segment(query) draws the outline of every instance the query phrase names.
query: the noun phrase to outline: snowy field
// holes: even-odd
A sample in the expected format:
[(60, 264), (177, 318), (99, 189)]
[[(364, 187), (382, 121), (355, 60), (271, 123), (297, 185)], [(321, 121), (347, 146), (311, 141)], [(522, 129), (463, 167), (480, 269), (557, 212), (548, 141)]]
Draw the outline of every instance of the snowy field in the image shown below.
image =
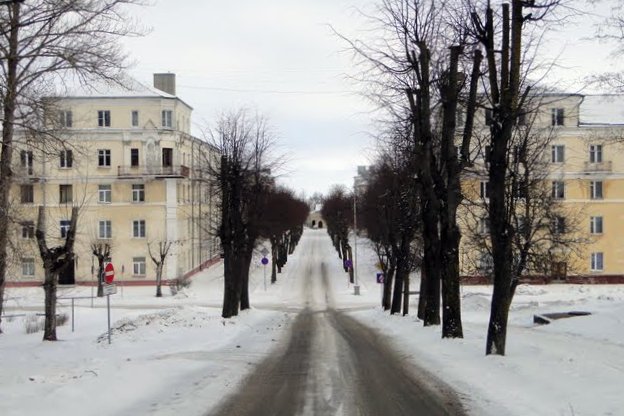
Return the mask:
[[(424, 328), (415, 316), (390, 316), (379, 309), (381, 291), (375, 280), (374, 258), (364, 239), (358, 239), (360, 296), (354, 296), (328, 238), (326, 250), (314, 259), (305, 258), (305, 237), (325, 230), (305, 230), (304, 239), (274, 286), (268, 283), (265, 291), (263, 270), (257, 258), (251, 278), (251, 298), (253, 309), (226, 321), (219, 316), (222, 293), (222, 266), (215, 266), (194, 277), (192, 285), (173, 297), (165, 287), (163, 299), (154, 298), (155, 288), (126, 288), (111, 297), (112, 344), (106, 339), (106, 300), (75, 300), (74, 333), (71, 328), (71, 300), (62, 298), (58, 312), (68, 314), (69, 320), (57, 330), (60, 342), (41, 342), (42, 332), (26, 334), (26, 327), (43, 309), (43, 290), (35, 288), (7, 289), (7, 315), (21, 315), (3, 320), (4, 335), (0, 335), (0, 415), (196, 415), (207, 414), (222, 398), (237, 388), (256, 363), (287, 339), (289, 325), (303, 305), (302, 279), (307, 261), (327, 262), (337, 306), (378, 331), (394, 344), (406, 358), (433, 371), (456, 389), (472, 415), (592, 415), (624, 415), (624, 286), (562, 285), (519, 287), (512, 307), (506, 357), (484, 357), (491, 288), (482, 286), (463, 287), (464, 340), (440, 340), (440, 328)], [(559, 320), (545, 326), (533, 326), (533, 313), (588, 311), (593, 315)], [(91, 288), (61, 289), (60, 297), (90, 296)], [(418, 299), (413, 296), (412, 312)]]

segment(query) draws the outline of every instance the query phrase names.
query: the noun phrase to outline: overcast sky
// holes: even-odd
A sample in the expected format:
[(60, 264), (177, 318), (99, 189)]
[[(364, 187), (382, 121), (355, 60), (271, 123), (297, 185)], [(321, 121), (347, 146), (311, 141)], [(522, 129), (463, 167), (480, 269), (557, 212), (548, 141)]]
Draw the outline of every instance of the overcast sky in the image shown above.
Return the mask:
[[(348, 75), (355, 73), (350, 55), (344, 52), (346, 46), (329, 28), (330, 23), (342, 33), (359, 36), (365, 28), (355, 8), (369, 7), (373, 0), (156, 0), (153, 6), (140, 10), (141, 22), (152, 29), (147, 36), (127, 41), (128, 49), (136, 63), (131, 73), (140, 81), (151, 84), (151, 74), (155, 72), (172, 72), (177, 74), (177, 95), (194, 108), (194, 133), (199, 134), (200, 128), (209, 127), (219, 112), (244, 107), (256, 109), (268, 117), (278, 134), (281, 152), (289, 155), (290, 162), (282, 182), (297, 191), (304, 190), (308, 196), (317, 191), (324, 193), (334, 184), (352, 185), (357, 165), (368, 164), (374, 152), (374, 124), (370, 113), (371, 107), (357, 92), (357, 85), (347, 79)], [(607, 60), (608, 49), (584, 39), (591, 36), (591, 26), (570, 23), (558, 34), (554, 35), (545, 50), (546, 55), (562, 57), (555, 77), (567, 79), (564, 89), (578, 89), (578, 78), (592, 71), (616, 64)]]

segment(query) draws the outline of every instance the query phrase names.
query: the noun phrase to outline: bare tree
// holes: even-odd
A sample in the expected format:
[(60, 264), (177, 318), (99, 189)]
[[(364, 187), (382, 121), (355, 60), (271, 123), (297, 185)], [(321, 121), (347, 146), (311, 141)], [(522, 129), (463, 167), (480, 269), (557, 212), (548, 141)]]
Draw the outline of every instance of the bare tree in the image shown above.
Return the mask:
[(71, 214), (70, 225), (67, 231), (64, 244), (60, 246), (49, 248), (46, 241), (46, 206), (40, 206), (38, 212), (38, 217), (36, 235), (38, 245), (41, 258), (42, 258), (45, 272), (44, 288), (45, 296), (45, 322), (43, 339), (49, 341), (56, 341), (56, 292), (58, 283), (59, 271), (74, 261), (74, 247), (79, 211), (78, 207), (72, 207)]
[[(507, 206), (511, 209), (510, 220), (514, 231), (512, 243), (512, 291), (524, 276), (542, 277), (546, 281), (557, 277), (568, 269), (571, 257), (580, 257), (581, 247), (590, 241), (581, 232), (581, 219), (580, 212), (575, 212), (554, 195), (550, 178), (551, 144), (556, 135), (556, 128), (535, 128), (535, 118), (542, 108), (539, 97), (532, 97), (536, 99), (527, 99), (520, 123), (515, 127), (510, 146), (505, 198)], [(465, 219), (466, 244), (470, 249), (465, 257), (465, 269), (472, 274), (492, 275), (492, 248), (489, 236), (490, 215), (488, 211), (488, 189), (473, 189), (464, 206), (463, 215)]]
[(490, 235), (493, 259), (493, 282), (494, 286), (486, 346), (486, 354), (505, 355), (505, 350), (508, 314), (515, 289), (513, 266), (513, 244), (515, 236), (515, 230), (512, 218), (514, 210), (507, 192), (509, 169), (509, 156), (516, 124), (524, 108), (531, 88), (522, 84), (527, 62), (523, 61), (527, 51), (523, 47), (523, 34), (527, 23), (538, 21), (550, 12), (559, 2), (555, 0), (540, 2), (532, 1), (512, 0), (511, 6), (506, 3), (502, 5), (501, 24), (500, 30), (496, 31), (495, 12), (488, 1), (484, 19), (476, 11), (472, 13), (472, 18), (475, 37), (484, 48), (487, 65), (487, 92), (488, 106), (492, 114), (489, 128), (490, 140), (488, 159)]
[(421, 266), (422, 254), (422, 241), (417, 236), (421, 230), (420, 202), (416, 182), (409, 174), (409, 159), (395, 149), (395, 155), (386, 153), (381, 156), (378, 162), (371, 170), (368, 187), (363, 199), (361, 212), (363, 213), (361, 223), (367, 231), (369, 238), (374, 242), (379, 260), (385, 275), (382, 306), (393, 314), (403, 311), (403, 315), (407, 315), (409, 310), (409, 277), (411, 272)]
[[(166, 259), (172, 246), (175, 242), (168, 240), (158, 241), (158, 243), (148, 243), (148, 252), (153, 263), (154, 263), (156, 270), (156, 297), (162, 297), (162, 278), (163, 270), (165, 265)], [(157, 249), (152, 250), (152, 245), (157, 245)]]
[(354, 283), (353, 272), (353, 267), (348, 265), (352, 261), (352, 250), (348, 239), (349, 230), (353, 225), (353, 199), (344, 186), (334, 186), (325, 198), (321, 211), (322, 216), (326, 223), (327, 231), (338, 254), (338, 256), (342, 261), (345, 272), (349, 272), (350, 283)]
[[(87, 85), (96, 80), (119, 82), (125, 67), (126, 56), (122, 51), (118, 42), (121, 37), (136, 34), (132, 19), (127, 16), (127, 6), (142, 4), (142, 0), (102, 0), (76, 1), (36, 0), (38, 1), (13, 2), (6, 7), (0, 5), (0, 96), (2, 106), (2, 149), (0, 153), (0, 229), (9, 229), (9, 195), (13, 181), (12, 165), (14, 146), (14, 133), (19, 130), (41, 130), (45, 124), (42, 110), (46, 103), (40, 98), (50, 93), (54, 85), (66, 85), (73, 82)], [(0, 233), (0, 315), (7, 269), (7, 233)], [(38, 143), (46, 136), (37, 136)], [(49, 131), (46, 137), (54, 137)]]
[[(370, 88), (373, 99), (391, 113), (391, 123), (406, 126), (404, 149), (411, 158), (411, 170), (408, 175), (419, 181), (424, 252), (420, 303), (424, 310), (422, 317), (425, 326), (440, 324), (440, 284), (443, 284), (443, 337), (462, 337), (459, 286), (459, 262), (458, 251), (461, 234), (456, 222), (457, 209), (462, 199), (460, 180), (462, 171), (468, 161), (481, 60), (481, 53), (466, 51), (469, 42), (465, 28), (470, 15), (450, 2), (399, 0), (384, 0), (373, 20), (380, 26), (380, 37), (384, 40), (372, 45), (349, 41), (351, 46), (371, 69), (361, 76)], [(456, 144), (458, 133), (457, 122), (460, 104), (466, 110), (461, 141), (459, 159)]]
[(96, 257), (98, 262), (97, 287), (97, 297), (104, 297), (104, 274), (105, 262), (110, 261), (112, 248), (109, 240), (105, 240), (96, 239), (92, 241), (90, 246), (92, 255)]
[(218, 232), (223, 250), (224, 262), (224, 296), (222, 316), (227, 318), (237, 315), (240, 309), (248, 309), (250, 305), (248, 284), (249, 278), (249, 269), (255, 244), (260, 236), (261, 198), (274, 184), (270, 173), (279, 167), (281, 162), (279, 158), (272, 155), (275, 138), (265, 119), (258, 115), (250, 116), (248, 111), (240, 110), (222, 115), (218, 121), (216, 126), (209, 134), (209, 142), (222, 155), (218, 164), (215, 160), (206, 161), (207, 177), (214, 178), (215, 188), (218, 192), (221, 215), (221, 220)]

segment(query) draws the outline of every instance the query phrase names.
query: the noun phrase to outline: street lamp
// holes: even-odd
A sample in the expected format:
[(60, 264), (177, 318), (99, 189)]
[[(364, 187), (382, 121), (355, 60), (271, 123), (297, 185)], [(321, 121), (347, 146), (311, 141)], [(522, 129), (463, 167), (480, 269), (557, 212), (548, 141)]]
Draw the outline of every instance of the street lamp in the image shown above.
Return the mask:
[(354, 289), (354, 295), (360, 295), (360, 288), (358, 280), (357, 255), (357, 231), (358, 233), (357, 226), (357, 187), (358, 186), (354, 185), (353, 200), (353, 211), (354, 219), (353, 217), (354, 225), (354, 258), (353, 267), (355, 280)]

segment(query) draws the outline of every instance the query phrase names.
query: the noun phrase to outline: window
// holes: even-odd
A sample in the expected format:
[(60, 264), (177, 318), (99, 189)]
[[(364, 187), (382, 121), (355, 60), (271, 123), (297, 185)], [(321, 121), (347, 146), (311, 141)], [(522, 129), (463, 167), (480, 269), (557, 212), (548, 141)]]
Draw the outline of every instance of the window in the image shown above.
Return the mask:
[(491, 254), (489, 253), (482, 253), (479, 259), (478, 266), (479, 271), (487, 273), (492, 271), (493, 269), (493, 258)]
[(145, 192), (144, 185), (142, 184), (133, 184), (132, 187), (132, 202), (144, 202), (145, 200)]
[(136, 238), (145, 238), (146, 233), (145, 220), (136, 220), (134, 221), (133, 222), (133, 237)]
[(590, 184), (590, 198), (593, 199), (602, 199), (603, 197), (603, 182), (601, 181), (591, 181)]
[(551, 111), (551, 122), (552, 126), (564, 126), (564, 109), (562, 108), (552, 108)]
[(491, 146), (487, 145), (485, 147), (484, 145), (483, 152), (482, 156), (483, 158), (485, 163), (489, 163), (490, 160)]
[(145, 257), (133, 257), (133, 275), (140, 276), (144, 276), (146, 273), (146, 261)]
[(110, 167), (111, 165), (111, 153), (110, 149), (99, 149), (98, 152), (98, 166), (101, 167)]
[(172, 111), (170, 110), (162, 110), (162, 127), (171, 128), (172, 128)]
[(480, 184), (480, 197), (484, 199), (490, 198), (489, 197), (489, 181), (481, 181)]
[(485, 109), (485, 122), (486, 126), (491, 126), (493, 123), (493, 113), (492, 109)]
[(519, 199), (523, 199), (527, 198), (528, 192), (528, 185), (526, 180), (520, 179), (522, 180), (518, 180), (514, 181), (513, 186), (513, 194), (515, 198)]
[(553, 233), (557, 235), (558, 234), (565, 234), (566, 232), (566, 224), (565, 217), (560, 216), (556, 216), (553, 220)]
[(99, 222), (99, 232), (98, 237), (101, 239), (111, 239), (112, 237), (112, 224), (110, 220), (102, 220), (100, 221)]
[(70, 228), (70, 224), (71, 224), (70, 220), (61, 220), (60, 223), (60, 232), (61, 238), (66, 238), (69, 230)]
[(602, 234), (603, 232), (603, 217), (601, 216), (594, 216), (590, 217), (590, 233), (593, 234)]
[(34, 223), (35, 222), (29, 221), (25, 221), (21, 223), (21, 238), (24, 239), (33, 239), (35, 234)]
[(98, 112), (98, 126), (101, 127), (109, 127), (111, 126), (111, 122), (110, 111), (108, 110), (101, 110), (99, 111)]
[(98, 202), (101, 203), (111, 203), (112, 201), (112, 187), (109, 183), (105, 185), (99, 185), (98, 190)]
[(64, 127), (68, 128), (72, 127), (73, 123), (72, 111), (62, 110), (64, 111), (59, 111), (59, 126)]
[(21, 185), (20, 187), (20, 191), (21, 203), (25, 204), (26, 203), (33, 203), (34, 201), (34, 189), (33, 185)]
[(527, 123), (526, 114), (525, 112), (519, 112), (516, 121), (518, 126), (526, 126)]
[(139, 149), (137, 148), (131, 148), (130, 151), (131, 161), (131, 165), (132, 167), (136, 167), (139, 166)]
[(489, 223), (489, 218), (487, 217), (483, 217), (479, 219), (478, 228), (478, 230), (479, 234), (486, 235), (484, 234), (489, 234), (490, 230)]
[(565, 146), (563, 145), (552, 145), (551, 148), (551, 162), (554, 163), (563, 163), (565, 159)]
[(22, 258), (21, 260), (22, 274), (24, 276), (34, 276), (35, 274), (35, 263), (34, 258)]
[(600, 163), (603, 161), (602, 154), (602, 145), (590, 145), (589, 154), (589, 159), (590, 163)]
[(139, 112), (135, 110), (134, 109), (131, 113), (131, 123), (132, 127), (138, 127), (139, 125)]
[(162, 166), (165, 167), (172, 167), (173, 165), (173, 149), (171, 148), (163, 148), (162, 151)]
[(72, 189), (72, 185), (65, 184), (61, 184), (60, 186), (59, 184), (59, 203), (71, 203), (73, 200)]
[(72, 150), (62, 150), (60, 153), (60, 168), (71, 168), (73, 165), (73, 154)]
[(602, 271), (604, 268), (604, 257), (602, 252), (593, 252), (595, 253), (591, 253), (591, 271)]
[(33, 152), (31, 151), (21, 151), (20, 156), (20, 160), (21, 166), (25, 174), (32, 175), (33, 173)]
[(562, 181), (553, 181), (552, 184), (552, 198), (555, 199), (564, 199), (565, 197), (565, 183)]

